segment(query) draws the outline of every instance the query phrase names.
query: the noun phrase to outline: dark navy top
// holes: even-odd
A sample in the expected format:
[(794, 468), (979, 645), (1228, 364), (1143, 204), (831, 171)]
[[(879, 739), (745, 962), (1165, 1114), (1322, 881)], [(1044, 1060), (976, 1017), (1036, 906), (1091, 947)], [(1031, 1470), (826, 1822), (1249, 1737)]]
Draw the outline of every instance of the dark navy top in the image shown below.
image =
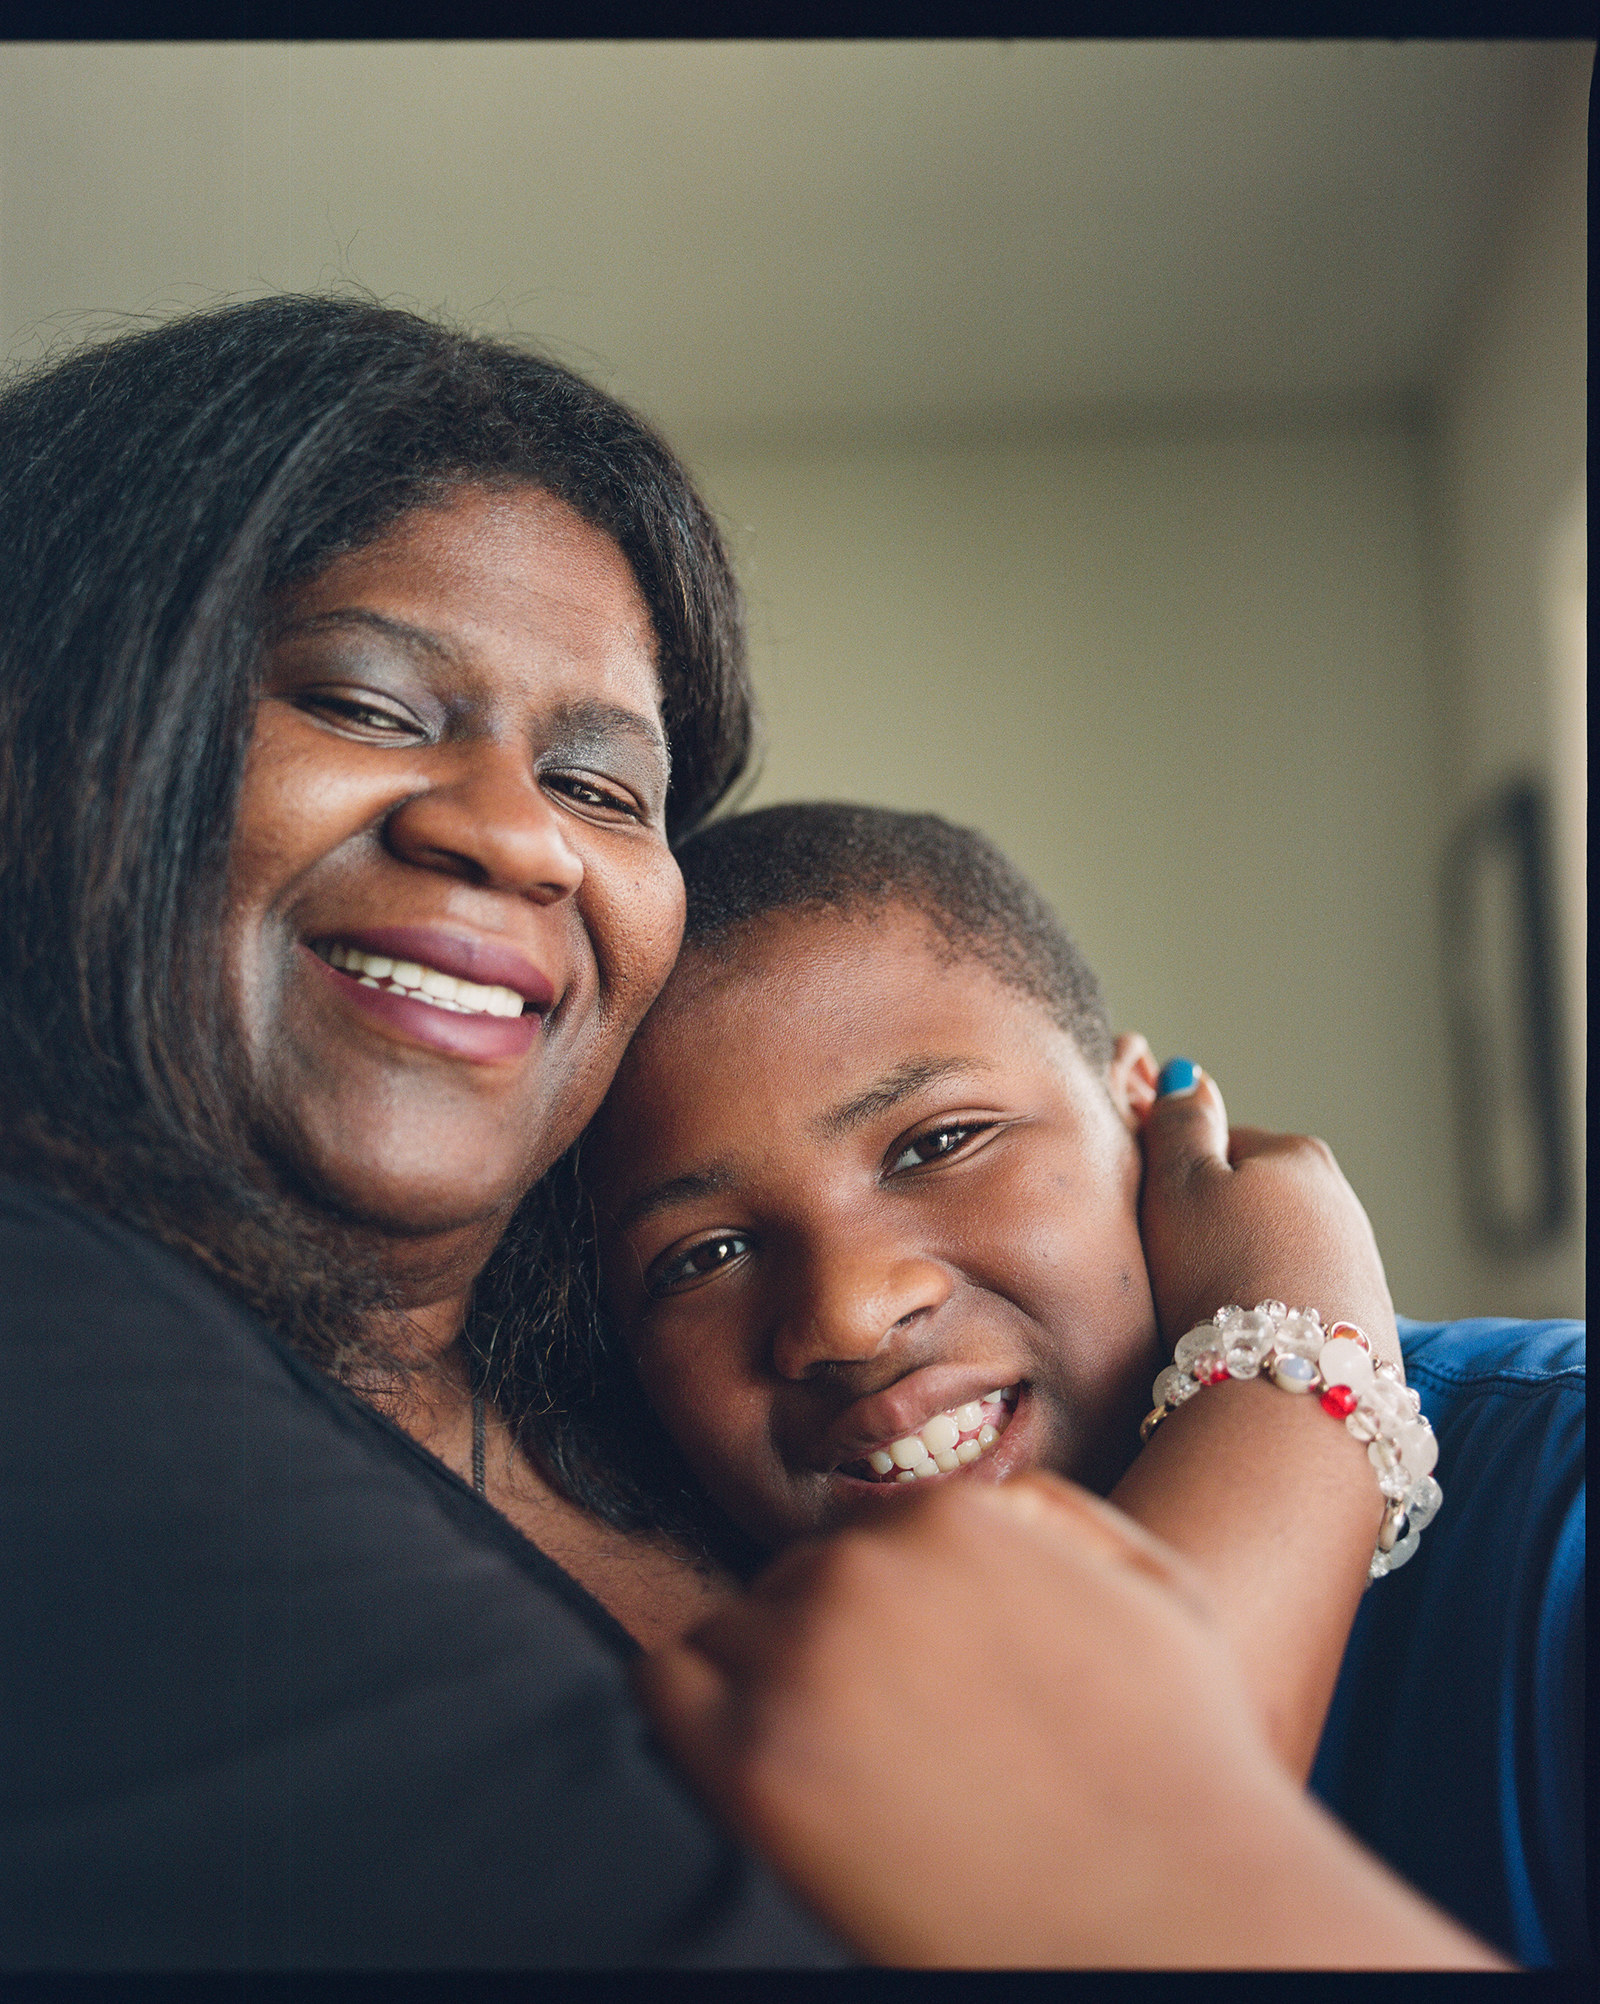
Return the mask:
[(1438, 1436), (1443, 1504), (1408, 1565), (1370, 1586), (1359, 1611), (1314, 1769), (1311, 1785), (1348, 1827), (1419, 1889), (1525, 1967), (1583, 1965), (1591, 1956), (1585, 1884), (1584, 1763), (1585, 1364), (1583, 1323), (1477, 1319), (1445, 1324), (1399, 1323), (1408, 1375)]
[(655, 1750), (625, 1678), (629, 1640), (586, 1593), (430, 1454), (302, 1359), (170, 1251), (107, 1219), (0, 1177), (0, 1916), (0, 1971), (835, 1965), (846, 1959), (751, 1856), (712, 1825)]

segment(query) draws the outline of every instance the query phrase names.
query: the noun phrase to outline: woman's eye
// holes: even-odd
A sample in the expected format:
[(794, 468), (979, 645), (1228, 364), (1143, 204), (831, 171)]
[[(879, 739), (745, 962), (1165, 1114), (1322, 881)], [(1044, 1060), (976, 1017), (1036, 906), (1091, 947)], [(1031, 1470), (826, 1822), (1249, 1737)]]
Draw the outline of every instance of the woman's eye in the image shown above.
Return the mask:
[(587, 776), (558, 774), (545, 776), (544, 785), (576, 806), (588, 811), (637, 819), (642, 818), (639, 804), (630, 793)]
[(386, 704), (365, 696), (324, 691), (308, 691), (298, 697), (298, 707), (347, 734), (383, 741), (413, 741), (423, 735), (423, 729), (415, 717), (399, 706)]
[(896, 1174), (942, 1160), (959, 1152), (974, 1136), (987, 1131), (987, 1124), (971, 1123), (946, 1123), (916, 1136), (902, 1146), (889, 1163), (887, 1174)]
[(701, 1241), (653, 1270), (647, 1278), (647, 1291), (651, 1298), (659, 1298), (688, 1289), (732, 1264), (750, 1250), (750, 1240), (738, 1234), (726, 1233)]

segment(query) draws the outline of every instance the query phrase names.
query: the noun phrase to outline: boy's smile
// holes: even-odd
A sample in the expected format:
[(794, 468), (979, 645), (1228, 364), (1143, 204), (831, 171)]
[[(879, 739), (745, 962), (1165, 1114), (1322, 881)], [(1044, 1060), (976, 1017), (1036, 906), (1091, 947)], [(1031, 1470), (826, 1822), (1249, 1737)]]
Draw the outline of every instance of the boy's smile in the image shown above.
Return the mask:
[(634, 1043), (584, 1150), (584, 1170), (600, 1216), (606, 1302), (626, 1335), (647, 1394), (711, 1494), (745, 1530), (772, 1544), (885, 1506), (924, 1459), (946, 1474), (996, 1479), (1040, 1462), (1104, 1490), (1133, 1456), (1148, 1383), (1163, 1358), (1136, 1224), (1140, 1163), (1129, 1104), (1150, 1097), (1143, 1043), (1120, 1043), (1107, 1088), (1040, 1004), (969, 958), (954, 958), (916, 913), (892, 906), (850, 917), (833, 911), (772, 914), (739, 931), (729, 957), (691, 948)]

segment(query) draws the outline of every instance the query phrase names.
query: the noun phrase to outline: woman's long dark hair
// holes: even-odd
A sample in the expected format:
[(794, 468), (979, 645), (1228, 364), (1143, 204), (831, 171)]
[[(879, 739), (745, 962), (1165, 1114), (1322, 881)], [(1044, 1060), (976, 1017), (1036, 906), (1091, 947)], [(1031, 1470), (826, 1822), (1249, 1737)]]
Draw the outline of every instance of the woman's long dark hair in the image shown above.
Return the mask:
[[(285, 588), (461, 483), (534, 483), (612, 536), (629, 560), (653, 619), (672, 765), (668, 833), (688, 831), (726, 794), (749, 760), (753, 727), (738, 590), (715, 524), (671, 450), (617, 401), (548, 359), (363, 300), (283, 296), (206, 312), (80, 350), (17, 376), (0, 392), (0, 1165), (143, 1229), (192, 1257), (314, 1359), (339, 1370), (361, 1356), (360, 1317), (385, 1300), (381, 1276), (261, 1158), (220, 954), (228, 854), (273, 605)], [(560, 1205), (537, 1189), (524, 1207), (476, 1347), (478, 1371), (535, 1446), (557, 1382), (563, 1316), (588, 1312), (592, 1296)]]

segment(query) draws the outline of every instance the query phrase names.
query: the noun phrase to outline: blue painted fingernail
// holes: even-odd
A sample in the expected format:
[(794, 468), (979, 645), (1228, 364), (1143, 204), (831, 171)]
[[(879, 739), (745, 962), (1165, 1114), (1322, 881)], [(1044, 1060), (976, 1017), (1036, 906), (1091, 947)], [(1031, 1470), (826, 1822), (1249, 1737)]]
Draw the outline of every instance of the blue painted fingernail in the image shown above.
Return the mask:
[(1185, 1093), (1193, 1089), (1199, 1080), (1199, 1068), (1190, 1060), (1176, 1056), (1165, 1063), (1158, 1074), (1156, 1092), (1159, 1098)]

